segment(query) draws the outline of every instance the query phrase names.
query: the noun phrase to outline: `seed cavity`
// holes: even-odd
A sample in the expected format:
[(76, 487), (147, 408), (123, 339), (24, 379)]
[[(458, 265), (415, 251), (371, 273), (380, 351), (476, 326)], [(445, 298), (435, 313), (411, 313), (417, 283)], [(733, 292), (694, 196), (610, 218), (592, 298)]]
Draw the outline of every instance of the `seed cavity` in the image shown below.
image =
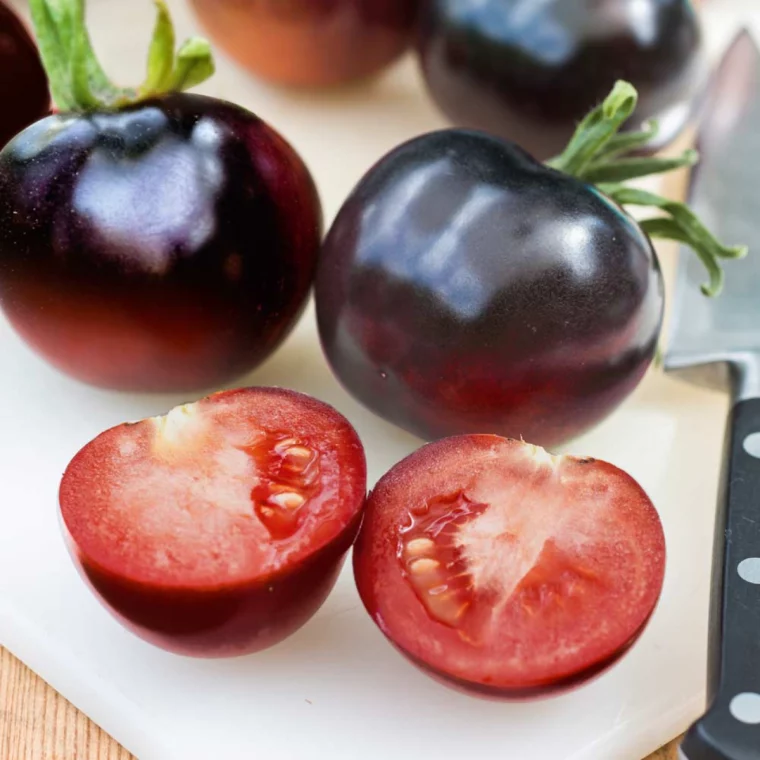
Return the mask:
[(319, 463), (319, 453), (297, 438), (287, 434), (268, 434), (265, 439), (247, 448), (247, 453), (254, 458), (260, 478), (257, 486), (252, 489), (251, 496), (255, 513), (274, 539), (286, 539), (298, 532), (301, 523), (304, 505), (317, 493), (320, 470)]
[(402, 532), (398, 549), (398, 557), (402, 567), (402, 571), (432, 619), (450, 627), (459, 628), (466, 624), (466, 614), (471, 605), (472, 581), (465, 558), (453, 539), (461, 525), (484, 511), (488, 505), (472, 502), (462, 491), (437, 498), (423, 504), (414, 505), (409, 512), (407, 527)]

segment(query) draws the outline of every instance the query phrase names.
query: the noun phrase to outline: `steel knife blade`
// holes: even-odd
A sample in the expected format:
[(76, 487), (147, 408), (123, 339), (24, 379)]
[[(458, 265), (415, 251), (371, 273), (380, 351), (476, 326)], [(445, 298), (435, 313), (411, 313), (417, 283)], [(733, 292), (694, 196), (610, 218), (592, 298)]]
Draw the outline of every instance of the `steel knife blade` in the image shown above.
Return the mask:
[(746, 243), (751, 247), (748, 258), (727, 264), (725, 286), (721, 297), (709, 300), (699, 291), (705, 272), (693, 253), (681, 251), (664, 369), (691, 381), (728, 390), (734, 398), (726, 436), (726, 452), (717, 512), (710, 621), (707, 713), (690, 728), (680, 750), (685, 760), (760, 760), (760, 49), (750, 33), (744, 30), (734, 41), (717, 70), (700, 124), (698, 142), (702, 158), (692, 176), (689, 195), (691, 205), (719, 238), (731, 244)]

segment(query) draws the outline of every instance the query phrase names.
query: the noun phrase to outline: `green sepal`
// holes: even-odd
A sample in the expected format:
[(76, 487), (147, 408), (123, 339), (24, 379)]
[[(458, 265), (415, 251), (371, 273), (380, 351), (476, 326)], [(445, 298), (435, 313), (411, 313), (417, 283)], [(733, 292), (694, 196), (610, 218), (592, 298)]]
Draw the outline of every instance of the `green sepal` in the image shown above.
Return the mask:
[(175, 55), (175, 34), (173, 24), (164, 0), (156, 0), (157, 17), (149, 54), (147, 78), (139, 90), (117, 87), (107, 77), (95, 53), (85, 24), (85, 0), (30, 0), (31, 15), (43, 64), (46, 70), (53, 100), (60, 111), (87, 112), (117, 108), (174, 91), (189, 89), (203, 82), (214, 73), (213, 55), (209, 44), (200, 38), (193, 38), (187, 41)]
[(215, 65), (211, 48), (208, 41), (199, 37), (194, 37), (184, 43), (178, 52), (171, 86), (171, 90), (183, 90), (192, 88), (205, 81), (215, 73)]
[(156, 20), (149, 52), (146, 80), (140, 88), (140, 92), (153, 94), (166, 91), (171, 85), (174, 66), (175, 47), (176, 43), (174, 25), (164, 0), (156, 0)]
[(699, 153), (695, 150), (687, 150), (681, 156), (673, 158), (659, 158), (655, 157), (635, 158), (625, 158), (617, 160), (603, 161), (597, 161), (589, 165), (580, 177), (589, 183), (618, 183), (669, 172), (681, 168), (694, 166), (699, 160)]
[(655, 120), (650, 120), (643, 125), (643, 129), (640, 131), (618, 133), (610, 139), (606, 145), (596, 154), (595, 161), (599, 161), (603, 159), (611, 160), (625, 154), (630, 154), (640, 149), (645, 148), (659, 135), (659, 122)]
[(620, 130), (635, 108), (637, 101), (636, 91), (629, 83), (618, 82), (608, 98), (582, 121), (564, 153), (546, 163), (551, 167), (591, 184), (620, 206), (637, 206), (657, 209), (665, 215), (638, 223), (642, 230), (651, 238), (674, 240), (692, 248), (706, 268), (710, 280), (701, 288), (706, 296), (717, 296), (724, 283), (723, 260), (743, 258), (749, 250), (743, 245), (728, 246), (719, 241), (686, 204), (670, 200), (657, 194), (626, 186), (625, 182), (696, 165), (699, 157), (696, 151), (688, 150), (676, 158), (643, 157), (636, 155), (658, 134), (657, 122), (648, 122), (640, 132), (621, 133)]
[(74, 109), (75, 103), (71, 90), (70, 72), (66, 63), (68, 56), (68, 42), (64, 43), (65, 29), (65, 13), (63, 19), (55, 5), (44, 0), (30, 0), (30, 11), (33, 23), (36, 30), (48, 29), (47, 33), (37, 34), (37, 43), (40, 55), (47, 73), (50, 91), (54, 102), (60, 110), (68, 111)]
[(641, 229), (652, 239), (660, 239), (674, 241), (690, 246), (696, 252), (707, 271), (709, 278), (709, 282), (701, 286), (702, 293), (709, 297), (716, 297), (722, 290), (725, 278), (724, 272), (716, 258), (703, 254), (703, 250), (689, 233), (676, 220), (663, 217), (650, 219), (639, 222)]
[(626, 82), (618, 81), (612, 91), (602, 104), (590, 112), (580, 124), (573, 137), (563, 153), (548, 163), (551, 167), (568, 174), (579, 177), (617, 133), (635, 110), (638, 100), (638, 93), (632, 85)]
[(723, 284), (723, 272), (720, 263), (720, 259), (740, 259), (747, 255), (749, 249), (745, 246), (727, 246), (720, 242), (707, 228), (686, 204), (661, 197), (653, 193), (633, 188), (621, 187), (609, 196), (622, 206), (632, 205), (659, 209), (668, 214), (666, 218), (645, 221), (639, 224), (646, 233), (653, 237), (672, 240), (686, 244), (692, 248), (706, 267), (710, 279), (709, 284), (702, 286), (703, 294), (713, 297), (720, 294)]
[(94, 110), (99, 107), (100, 102), (93, 92), (91, 86), (90, 71), (87, 61), (87, 55), (86, 51), (87, 43), (81, 31), (75, 31), (71, 41), (69, 67), (69, 76), (72, 96), (75, 103), (84, 110)]

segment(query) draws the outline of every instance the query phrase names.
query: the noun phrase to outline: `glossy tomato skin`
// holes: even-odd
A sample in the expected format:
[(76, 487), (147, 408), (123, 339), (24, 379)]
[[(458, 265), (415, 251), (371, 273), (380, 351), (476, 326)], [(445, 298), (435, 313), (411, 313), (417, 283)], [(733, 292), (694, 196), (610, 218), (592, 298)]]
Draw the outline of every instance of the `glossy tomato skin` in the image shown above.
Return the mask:
[(51, 105), (46, 76), (36, 47), (25, 26), (10, 8), (0, 1), (0, 73), (0, 101), (3, 105), (0, 115), (0, 147), (4, 146), (11, 138), (28, 126), (49, 113)]
[(284, 3), (279, 0), (191, 0), (201, 21), (212, 37), (240, 63), (259, 77), (284, 85), (312, 87), (338, 85), (376, 74), (402, 55), (411, 43), (418, 0), (294, 0)]
[(90, 562), (78, 550), (71, 537), (67, 535), (67, 545), (81, 576), (103, 604), (125, 627), (147, 642), (173, 653), (191, 657), (216, 658), (245, 655), (261, 651), (280, 642), (302, 627), (320, 608), (333, 588), (343, 565), (346, 553), (353, 543), (359, 526), (359, 517), (338, 538), (318, 554), (285, 573), (251, 583), (228, 588), (176, 590), (141, 584), (112, 574)]
[(93, 385), (129, 391), (181, 391), (216, 386), (256, 367), (282, 342), (301, 313), (310, 289), (321, 237), (321, 207), (311, 176), (298, 155), (276, 132), (252, 114), (236, 106), (203, 96), (175, 94), (116, 112), (86, 116), (64, 114), (47, 117), (20, 134), (0, 155), (0, 304), (13, 325), (30, 346), (63, 372)]
[[(632, 648), (651, 620), (651, 615), (631, 640), (607, 659), (595, 663), (587, 669), (554, 682), (537, 685), (502, 688), (470, 681), (443, 673), (420, 658), (413, 655), (390, 639), (389, 644), (421, 672), (439, 684), (461, 694), (492, 702), (531, 702), (561, 696), (583, 686), (587, 685), (614, 667)], [(368, 608), (371, 617), (377, 622), (376, 615)]]
[[(530, 444), (489, 435), (456, 436), (426, 445), (391, 469), (371, 491), (353, 555), (354, 580), (366, 610), (391, 644), (416, 667), (441, 684), (468, 695), (491, 700), (529, 700), (562, 694), (590, 682), (618, 662), (635, 645), (656, 611), (664, 580), (666, 549), (662, 524), (649, 498), (632, 478), (611, 464), (590, 458), (554, 457)], [(426, 585), (433, 600), (453, 596), (456, 615), (443, 620), (425, 605), (414, 582), (414, 562), (435, 560), (442, 575)], [(517, 562), (534, 553), (505, 594), (488, 585), (510, 576)], [(466, 494), (453, 509), (438, 510), (439, 502), (450, 502)], [(468, 523), (486, 517), (467, 538)], [(478, 583), (477, 570), (486, 568), (487, 583)], [(535, 542), (534, 530), (548, 533)], [(555, 513), (546, 515), (553, 505), (561, 505)], [(506, 522), (497, 512), (504, 506)]]
[(629, 80), (640, 93), (640, 105), (629, 126), (633, 127), (652, 117), (660, 120), (661, 133), (655, 147), (669, 142), (682, 130), (692, 113), (691, 103), (704, 83), (700, 22), (690, 0), (555, 0), (535, 4), (531, 10), (517, 0), (423, 0), (418, 45), (422, 69), (431, 95), (457, 126), (480, 128), (518, 143), (541, 161), (561, 152), (572, 135), (577, 123), (608, 94), (617, 79)]
[(516, 146), (480, 133), (449, 129), (418, 138), (392, 152), (365, 176), (340, 212), (325, 242), (317, 279), (317, 308), (322, 345), (335, 373), (347, 389), (377, 414), (426, 439), (466, 433), (489, 432), (532, 441), (549, 448), (574, 437), (602, 420), (637, 386), (654, 356), (665, 304), (660, 266), (650, 242), (630, 217), (594, 188), (541, 166)]
[[(136, 425), (124, 424), (101, 434), (75, 456), (62, 479), (59, 497), (64, 539), (77, 570), (94, 594), (122, 625), (151, 644), (180, 655), (213, 659), (255, 653), (282, 641), (305, 624), (316, 613), (333, 588), (360, 525), (366, 494), (366, 464), (362, 444), (348, 421), (330, 407), (310, 397), (282, 389), (254, 388), (220, 392), (195, 404), (208, 409), (221, 403), (231, 404), (238, 418), (259, 412), (260, 431), (280, 431), (308, 437), (328, 463), (320, 475), (319, 488), (329, 490), (327, 512), (308, 536), (296, 533), (296, 543), (288, 543), (289, 536), (278, 536), (261, 550), (273, 554), (275, 566), (265, 572), (244, 565), (245, 547), (240, 536), (257, 514), (253, 491), (248, 509), (221, 531), (199, 511), (190, 498), (169, 507), (155, 529), (168, 531), (157, 556), (146, 524), (164, 503), (180, 501), (160, 489), (161, 478), (141, 474), (140, 478), (160, 485), (147, 493), (148, 516), (132, 518), (124, 532), (115, 510), (113, 493), (137, 465), (123, 459), (126, 444), (139, 451), (141, 445), (130, 437)], [(214, 486), (204, 485), (221, 522), (230, 506), (224, 501), (235, 478), (221, 466), (222, 489), (214, 502)], [(238, 562), (227, 565), (222, 555), (218, 568), (200, 577), (194, 574), (218, 544), (222, 553), (236, 557)], [(191, 511), (194, 519), (181, 530), (172, 531), (173, 509)], [(189, 553), (182, 549), (183, 533), (195, 531), (199, 548)], [(189, 465), (190, 476), (196, 480), (205, 478), (203, 461)], [(201, 457), (208, 461), (216, 455), (204, 446)], [(133, 542), (137, 548), (119, 553), (125, 542)], [(189, 466), (178, 459), (173, 466), (180, 472)], [(138, 426), (152, 425), (154, 420), (143, 420)]]

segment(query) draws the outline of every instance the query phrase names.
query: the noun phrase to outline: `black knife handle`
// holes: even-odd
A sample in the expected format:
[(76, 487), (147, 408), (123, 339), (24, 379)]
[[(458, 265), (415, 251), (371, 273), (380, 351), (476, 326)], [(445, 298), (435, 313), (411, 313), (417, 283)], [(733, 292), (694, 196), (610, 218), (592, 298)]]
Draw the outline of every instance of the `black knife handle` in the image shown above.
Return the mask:
[(727, 436), (725, 462), (718, 507), (711, 602), (708, 678), (709, 712), (690, 728), (681, 750), (689, 760), (760, 760), (760, 398), (737, 402), (732, 411)]

